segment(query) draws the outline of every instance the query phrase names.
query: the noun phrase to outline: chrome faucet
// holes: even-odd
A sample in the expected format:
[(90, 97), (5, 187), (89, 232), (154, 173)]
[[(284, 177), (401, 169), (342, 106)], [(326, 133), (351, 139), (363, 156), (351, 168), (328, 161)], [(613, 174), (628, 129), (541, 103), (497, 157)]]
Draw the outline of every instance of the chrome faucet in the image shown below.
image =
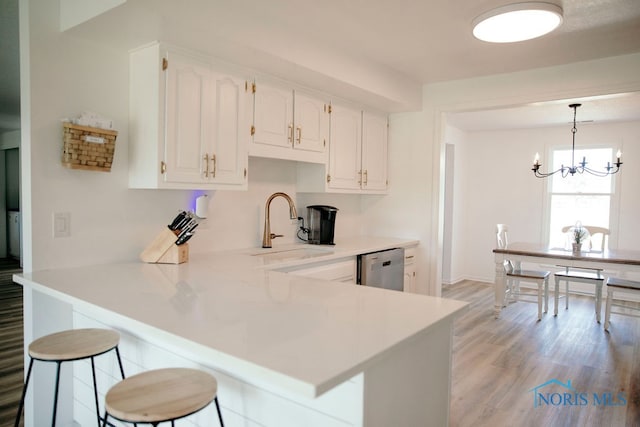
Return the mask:
[(286, 199), (289, 205), (290, 211), (290, 215), (291, 219), (297, 219), (297, 212), (293, 200), (286, 193), (280, 192), (276, 192), (269, 197), (266, 202), (265, 209), (265, 217), (263, 238), (262, 247), (265, 248), (272, 248), (272, 239), (277, 237), (281, 237), (284, 235), (272, 234), (270, 228), (270, 205), (273, 199), (280, 196)]

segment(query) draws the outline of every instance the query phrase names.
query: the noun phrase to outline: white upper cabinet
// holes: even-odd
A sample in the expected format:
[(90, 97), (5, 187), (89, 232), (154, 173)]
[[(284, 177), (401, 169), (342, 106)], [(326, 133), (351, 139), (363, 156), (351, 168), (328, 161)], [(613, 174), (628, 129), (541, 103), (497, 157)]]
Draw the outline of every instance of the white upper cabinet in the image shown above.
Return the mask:
[[(252, 146), (250, 148), (251, 155), (263, 148), (263, 151), (267, 151), (269, 146), (278, 147), (288, 149), (292, 148), (293, 104), (293, 91), (272, 86), (265, 84), (261, 84), (259, 93), (255, 84), (254, 105), (254, 118)], [(279, 151), (271, 151), (277, 154)]]
[(366, 191), (386, 191), (388, 179), (387, 171), (388, 163), (388, 142), (387, 138), (388, 134), (388, 121), (387, 116), (379, 115), (369, 112), (363, 110), (362, 117), (362, 159), (361, 163), (362, 175), (361, 188)]
[(325, 153), (327, 149), (329, 134), (329, 104), (305, 94), (299, 91), (295, 91), (294, 110), (294, 148), (300, 150), (305, 150), (314, 152)]
[(212, 165), (209, 171), (210, 179), (220, 183), (237, 184), (242, 185), (246, 183), (248, 156), (248, 146), (250, 139), (251, 105), (251, 97), (249, 92), (246, 88), (248, 80), (213, 71), (212, 76), (212, 82), (214, 86), (215, 100), (212, 117), (214, 123), (210, 161)]
[(388, 130), (388, 121), (385, 115), (364, 111), (344, 104), (332, 102), (331, 109), (329, 151), (329, 160), (326, 166), (302, 164), (298, 164), (298, 192), (321, 192), (375, 194), (386, 194), (388, 186), (387, 170)]
[(329, 103), (302, 92), (261, 82), (254, 84), (254, 118), (252, 130), (253, 137), (249, 152), (252, 156), (284, 159), (318, 163), (326, 163), (326, 158), (329, 127)]
[(362, 112), (358, 110), (336, 104), (332, 106), (330, 140), (330, 150), (327, 183), (329, 189), (342, 189), (357, 190), (361, 189), (362, 179), (361, 157), (362, 153), (361, 137), (362, 133)]
[(208, 153), (211, 147), (210, 130), (212, 120), (206, 120), (210, 113), (213, 95), (210, 86), (210, 70), (209, 65), (173, 52), (166, 52), (164, 56), (166, 59), (164, 73), (166, 84), (165, 123), (166, 131), (164, 145), (164, 181), (176, 183), (191, 183), (198, 182), (202, 179), (201, 174), (203, 167), (201, 160), (201, 153)]
[(158, 44), (154, 44), (131, 52), (130, 60), (130, 188), (202, 189), (246, 189), (247, 148), (250, 137), (251, 109), (250, 100), (251, 95), (245, 79), (217, 70), (210, 59)]

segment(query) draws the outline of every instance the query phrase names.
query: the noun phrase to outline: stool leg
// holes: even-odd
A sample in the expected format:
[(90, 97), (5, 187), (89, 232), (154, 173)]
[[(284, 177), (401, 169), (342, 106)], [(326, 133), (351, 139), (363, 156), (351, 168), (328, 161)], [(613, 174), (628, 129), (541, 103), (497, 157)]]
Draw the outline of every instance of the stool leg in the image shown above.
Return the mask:
[(538, 301), (538, 320), (542, 320), (542, 303), (543, 295), (542, 284), (543, 283), (539, 282), (537, 283), (538, 287), (538, 293), (537, 297)]
[[(125, 379), (125, 375), (121, 358), (118, 346), (116, 346), (115, 349), (116, 354), (120, 371), (122, 379), (124, 380)], [(137, 427), (137, 423), (134, 423), (134, 427)]]
[(607, 293), (607, 297), (605, 313), (604, 328), (605, 331), (609, 331), (610, 321), (611, 308), (613, 296), (613, 291), (609, 289)]
[(601, 323), (601, 316), (602, 296), (602, 289), (603, 283), (599, 281), (596, 285), (596, 317), (597, 323)]
[(92, 375), (94, 390), (94, 396), (96, 408), (97, 423), (98, 427), (100, 427), (100, 414), (98, 396), (97, 384), (96, 377), (95, 368), (94, 357), (90, 357), (91, 361)]
[(554, 287), (554, 316), (558, 315), (559, 295), (559, 279), (556, 275), (554, 282), (555, 286)]
[(122, 363), (121, 358), (119, 351), (118, 346), (116, 346), (115, 349), (118, 362), (120, 371), (121, 373), (122, 379), (125, 379), (125, 375)]
[(56, 372), (56, 380), (55, 385), (54, 402), (52, 420), (52, 427), (55, 427), (56, 422), (57, 410), (57, 405), (59, 389), (60, 374), (61, 362), (59, 361), (55, 363), (57, 364)]
[(106, 410), (106, 408), (104, 414), (103, 422), (102, 426), (105, 427), (107, 426), (107, 422), (108, 414)]
[(224, 427), (224, 425), (222, 417), (218, 400), (216, 395), (216, 397), (214, 399), (218, 415), (220, 424), (221, 427)]
[(549, 289), (548, 282), (548, 278), (544, 280), (544, 313), (547, 313), (548, 311), (548, 297)]
[(34, 359), (30, 358), (30, 362), (29, 365), (26, 379), (23, 391), (18, 410), (17, 417), (16, 415), (15, 427), (19, 427), (19, 425), (21, 417), (28, 385), (30, 377), (32, 370)]

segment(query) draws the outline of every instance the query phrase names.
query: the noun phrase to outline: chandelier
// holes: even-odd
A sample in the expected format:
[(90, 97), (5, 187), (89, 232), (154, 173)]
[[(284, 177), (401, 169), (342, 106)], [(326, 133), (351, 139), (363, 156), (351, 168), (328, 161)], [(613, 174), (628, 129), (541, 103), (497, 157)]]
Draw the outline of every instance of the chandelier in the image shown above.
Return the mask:
[(582, 161), (576, 165), (575, 160), (575, 136), (577, 132), (576, 123), (576, 116), (577, 108), (582, 105), (577, 103), (569, 105), (574, 111), (572, 134), (572, 157), (571, 166), (567, 166), (561, 165), (560, 169), (546, 173), (542, 173), (539, 171), (541, 164), (539, 161), (539, 154), (536, 153), (532, 170), (537, 178), (544, 178), (560, 172), (563, 178), (577, 173), (581, 174), (586, 172), (595, 176), (602, 177), (617, 173), (619, 171), (622, 164), (620, 150), (618, 150), (616, 156), (617, 158), (612, 167), (609, 161), (603, 170), (595, 170), (587, 167), (586, 157), (583, 157)]

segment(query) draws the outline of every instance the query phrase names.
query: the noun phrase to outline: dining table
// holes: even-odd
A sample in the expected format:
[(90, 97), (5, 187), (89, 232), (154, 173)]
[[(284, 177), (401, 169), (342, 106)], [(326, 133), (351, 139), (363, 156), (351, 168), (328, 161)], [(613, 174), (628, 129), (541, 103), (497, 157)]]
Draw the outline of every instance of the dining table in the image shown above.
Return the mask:
[[(585, 250), (578, 252), (541, 244), (522, 242), (514, 242), (501, 249), (497, 248), (493, 249), (495, 264), (495, 285), (494, 314), (496, 319), (500, 317), (501, 311), (505, 303), (505, 282), (506, 274), (504, 266), (504, 262), (508, 260), (516, 264), (529, 263), (547, 266), (560, 270), (565, 268), (600, 269), (605, 277), (614, 275), (624, 277), (631, 273), (640, 273), (640, 250), (620, 250), (606, 249), (602, 251), (596, 250)], [(556, 285), (555, 294), (555, 303), (557, 308), (557, 300), (558, 290)]]

